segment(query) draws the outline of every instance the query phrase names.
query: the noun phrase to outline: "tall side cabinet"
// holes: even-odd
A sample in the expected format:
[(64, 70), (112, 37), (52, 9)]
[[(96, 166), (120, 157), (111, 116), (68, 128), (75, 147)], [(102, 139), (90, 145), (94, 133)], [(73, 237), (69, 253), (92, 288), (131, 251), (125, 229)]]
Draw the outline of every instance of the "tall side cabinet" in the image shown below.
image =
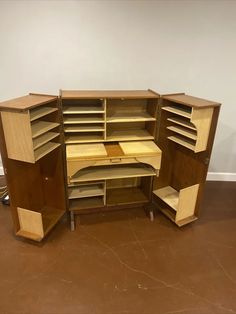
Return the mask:
[(64, 182), (64, 173), (62, 147), (62, 139), (61, 118), (58, 97), (45, 95), (30, 94), (25, 96), (1, 103), (0, 105), (1, 115), (1, 135), (0, 139), (1, 151), (1, 155), (9, 193), (11, 209), (15, 228), (16, 235), (37, 241), (41, 241), (64, 214), (66, 209)]
[(176, 224), (182, 226), (197, 219), (212, 149), (220, 106), (218, 103), (182, 94), (160, 95), (153, 91), (80, 91), (62, 90), (59, 96), (32, 94), (0, 103), (1, 118), (0, 133), (1, 154), (9, 192), (13, 219), (16, 235), (40, 242), (67, 211), (70, 215), (71, 229), (75, 229), (75, 215), (101, 210), (126, 209), (133, 207), (143, 206), (149, 209), (150, 217), (153, 218), (153, 203), (168, 218)]
[(217, 123), (220, 107), (219, 103), (214, 102), (182, 94), (170, 95), (162, 96), (160, 103), (160, 112), (159, 131), (157, 143), (163, 153), (162, 164), (159, 177), (154, 183), (153, 200), (159, 209), (170, 219), (180, 227), (197, 219), (204, 186), (206, 179)]

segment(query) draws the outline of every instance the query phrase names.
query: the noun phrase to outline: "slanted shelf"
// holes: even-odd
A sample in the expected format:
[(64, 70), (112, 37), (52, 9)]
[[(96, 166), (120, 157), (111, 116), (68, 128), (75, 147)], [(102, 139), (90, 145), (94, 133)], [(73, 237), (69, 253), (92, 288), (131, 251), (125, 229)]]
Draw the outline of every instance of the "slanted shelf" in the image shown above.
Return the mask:
[(210, 130), (213, 112), (213, 108), (209, 107), (195, 107), (190, 105), (187, 101), (190, 96), (182, 95), (178, 95), (177, 98), (183, 96), (186, 101), (186, 103), (181, 102), (181, 103), (170, 101), (171, 96), (163, 96), (163, 105), (162, 109), (168, 114), (165, 115), (168, 123), (166, 127), (172, 133), (167, 136), (169, 140), (179, 144), (195, 152), (195, 153), (200, 152), (206, 150), (207, 147)]
[(167, 205), (165, 206), (162, 204), (158, 204), (159, 209), (169, 218), (179, 226), (185, 225), (186, 224), (197, 219), (195, 215), (195, 210), (199, 187), (199, 183), (191, 186), (184, 188), (179, 191), (175, 190), (173, 187), (169, 186), (164, 187), (153, 191), (154, 195), (155, 195), (162, 201)]
[(155, 176), (156, 174), (153, 168), (144, 164), (126, 164), (128, 165), (96, 166), (91, 166), (83, 169), (79, 171), (73, 176), (69, 179), (71, 183), (80, 182), (91, 181), (104, 180), (124, 178), (148, 176)]
[(40, 106), (30, 110), (30, 120), (31, 122), (36, 120), (40, 118), (56, 111), (58, 111), (58, 108), (45, 106)]
[(41, 212), (18, 207), (17, 210), (19, 222), (19, 229), (16, 234), (23, 237), (37, 241), (41, 241), (48, 233), (59, 220), (63, 216), (64, 212), (63, 210), (56, 209), (48, 207), (44, 207)]

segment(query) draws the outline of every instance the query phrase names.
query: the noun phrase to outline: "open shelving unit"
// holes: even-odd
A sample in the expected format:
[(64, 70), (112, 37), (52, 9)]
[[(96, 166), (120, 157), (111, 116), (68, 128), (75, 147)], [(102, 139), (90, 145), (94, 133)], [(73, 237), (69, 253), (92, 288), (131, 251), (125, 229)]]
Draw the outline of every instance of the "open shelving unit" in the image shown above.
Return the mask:
[(92, 142), (100, 142), (105, 140), (106, 134), (106, 123), (105, 119), (106, 111), (106, 101), (103, 99), (62, 99), (63, 117), (65, 137), (65, 143), (68, 144)]
[(209, 136), (212, 119), (213, 112), (213, 108), (207, 107), (202, 108), (191, 106), (191, 104), (181, 102), (181, 103), (170, 100), (167, 95), (166, 101), (164, 100), (163, 110), (169, 113), (166, 118), (168, 123), (166, 127), (170, 132), (168, 139), (193, 151), (196, 153), (206, 150)]
[(38, 160), (57, 148), (60, 144), (59, 136), (60, 134), (59, 128), (60, 128), (57, 103), (54, 96), (54, 100), (45, 104), (40, 104), (31, 108), (12, 112), (11, 110), (2, 112), (1, 114), (4, 132), (6, 140), (6, 145), (9, 158), (34, 163)]

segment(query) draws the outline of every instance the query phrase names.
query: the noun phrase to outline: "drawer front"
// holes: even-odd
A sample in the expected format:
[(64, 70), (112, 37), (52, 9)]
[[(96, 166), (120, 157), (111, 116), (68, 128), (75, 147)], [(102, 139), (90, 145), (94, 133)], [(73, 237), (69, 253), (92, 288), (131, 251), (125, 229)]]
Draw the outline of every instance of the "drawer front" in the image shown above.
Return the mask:
[(96, 161), (95, 166), (110, 165), (121, 164), (138, 163), (138, 161), (134, 158), (110, 158), (108, 159), (98, 160)]

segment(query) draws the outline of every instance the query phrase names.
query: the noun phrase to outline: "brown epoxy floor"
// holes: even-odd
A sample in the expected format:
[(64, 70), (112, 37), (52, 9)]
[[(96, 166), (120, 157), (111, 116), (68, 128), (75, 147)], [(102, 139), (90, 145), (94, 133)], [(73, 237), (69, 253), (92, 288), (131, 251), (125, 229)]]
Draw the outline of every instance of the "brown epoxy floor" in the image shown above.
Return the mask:
[(132, 314), (165, 314), (169, 313), (186, 314), (219, 314), (236, 313), (236, 183), (207, 182), (201, 218), (193, 224), (179, 229), (157, 211), (154, 223), (149, 222), (142, 209), (82, 216), (81, 223), (73, 233), (69, 231), (66, 220), (61, 221), (44, 242), (38, 245), (17, 239), (13, 235), (9, 207), (0, 207), (0, 314)]

